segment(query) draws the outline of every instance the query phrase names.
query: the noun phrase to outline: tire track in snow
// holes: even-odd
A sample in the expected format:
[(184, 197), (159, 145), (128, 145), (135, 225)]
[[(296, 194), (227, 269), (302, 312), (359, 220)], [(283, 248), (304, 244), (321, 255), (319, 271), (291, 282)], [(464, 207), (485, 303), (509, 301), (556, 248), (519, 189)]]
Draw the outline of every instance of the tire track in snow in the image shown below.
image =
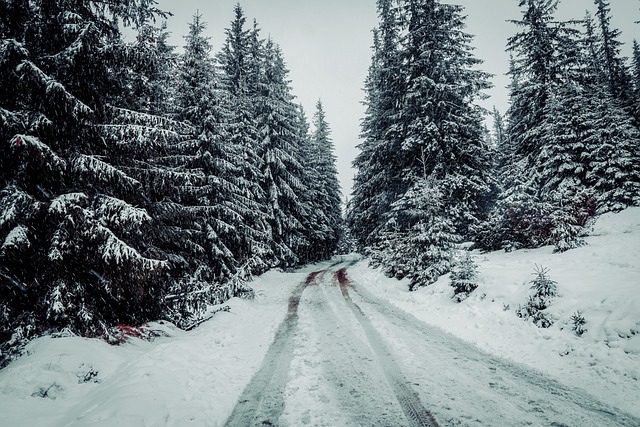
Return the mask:
[(406, 417), (362, 327), (340, 293), (334, 274), (327, 275), (320, 285), (305, 292), (300, 314), (300, 322), (297, 333), (298, 344), (293, 364), (304, 367), (291, 375), (292, 381), (283, 420), (283, 425), (300, 426), (382, 427), (411, 425)]
[[(603, 403), (581, 390), (566, 386), (540, 372), (481, 351), (476, 347), (420, 320), (360, 287), (350, 284), (360, 300), (371, 310), (368, 315), (374, 328), (389, 337), (395, 337), (396, 350), (404, 354), (401, 348), (407, 343), (405, 351), (415, 352), (412, 360), (406, 353), (402, 358), (408, 365), (407, 370), (415, 381), (432, 384), (428, 389), (420, 389), (436, 406), (434, 410), (445, 424), (458, 425), (478, 424), (505, 425), (598, 426), (617, 426), (640, 427), (639, 419)], [(432, 368), (428, 371), (417, 369), (427, 353), (432, 361)], [(488, 418), (483, 415), (488, 412), (494, 414)]]
[(346, 268), (342, 268), (335, 273), (343, 296), (345, 300), (363, 329), (367, 338), (379, 361), (384, 373), (396, 396), (406, 416), (413, 426), (428, 427), (438, 427), (438, 424), (432, 414), (423, 405), (415, 391), (408, 386), (408, 382), (395, 362), (390, 352), (381, 338), (369, 320), (364, 314), (358, 305), (354, 303), (349, 294), (348, 288), (353, 286), (346, 277)]
[(274, 340), (267, 352), (260, 369), (254, 376), (241, 395), (237, 404), (225, 425), (230, 427), (239, 426), (272, 426), (277, 424), (284, 408), (284, 396), (290, 365), (293, 357), (294, 345), (292, 338), (298, 323), (298, 309), (301, 297), (304, 291), (308, 286), (317, 284), (326, 271), (326, 270), (310, 273), (304, 282), (299, 284), (294, 290), (288, 302), (288, 310), (287, 315), (275, 334)]

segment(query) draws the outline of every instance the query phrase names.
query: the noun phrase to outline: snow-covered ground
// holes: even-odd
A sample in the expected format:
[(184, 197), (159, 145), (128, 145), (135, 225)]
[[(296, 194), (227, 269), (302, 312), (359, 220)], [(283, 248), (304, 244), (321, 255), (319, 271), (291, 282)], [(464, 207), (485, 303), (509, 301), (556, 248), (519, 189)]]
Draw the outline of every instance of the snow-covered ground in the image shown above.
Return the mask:
[[(470, 298), (455, 304), (448, 274), (433, 285), (410, 293), (407, 283), (387, 278), (379, 272), (371, 270), (364, 261), (349, 270), (350, 276), (370, 292), (427, 323), (436, 325), (490, 353), (521, 363), (545, 373), (565, 384), (583, 389), (601, 400), (640, 417), (640, 287), (640, 208), (630, 208), (620, 213), (604, 215), (597, 220), (586, 246), (555, 255), (552, 247), (512, 252), (474, 253), (480, 274), (480, 285)], [(516, 316), (515, 310), (527, 300), (536, 265), (548, 268), (550, 278), (557, 282), (559, 295), (547, 310), (557, 320), (550, 329), (540, 329)], [(578, 338), (572, 331), (571, 316), (579, 310), (586, 320), (587, 332)]]
[(244, 388), (260, 365), (278, 327), (287, 313), (287, 301), (292, 289), (308, 275), (306, 270), (291, 274), (268, 272), (253, 283), (258, 295), (254, 302), (236, 299), (229, 301), (230, 312), (216, 314), (213, 319), (190, 332), (181, 331), (171, 325), (151, 324), (151, 328), (168, 335), (149, 342), (134, 338), (122, 346), (111, 346), (99, 340), (74, 337), (37, 339), (28, 345), (28, 353), (0, 371), (0, 426), (14, 427), (65, 426), (214, 426), (223, 423), (231, 412)]
[[(0, 371), (0, 426), (218, 426), (238, 412), (237, 419), (274, 412), (280, 425), (371, 425), (406, 424), (406, 403), (417, 396), (442, 425), (549, 425), (550, 420), (561, 426), (582, 416), (590, 426), (610, 416), (621, 425), (634, 425), (625, 415), (619, 421), (614, 414), (618, 410), (640, 417), (640, 249), (640, 208), (600, 218), (586, 247), (555, 255), (550, 248), (509, 253), (474, 254), (480, 269), (480, 285), (470, 298), (458, 304), (452, 301), (453, 291), (446, 277), (429, 287), (410, 293), (405, 282), (389, 279), (361, 262), (347, 269), (349, 284), (338, 288), (338, 265), (309, 282), (308, 273), (330, 269), (330, 263), (315, 265), (294, 273), (269, 272), (252, 283), (258, 295), (255, 301), (230, 300), (231, 312), (221, 312), (192, 332), (183, 332), (166, 323), (148, 325), (160, 334), (152, 343), (134, 338), (120, 347), (77, 337), (40, 338), (29, 345), (27, 354)], [(548, 310), (557, 321), (550, 329), (541, 329), (515, 316), (515, 309), (526, 300), (536, 264), (549, 268), (549, 276), (558, 283), (559, 294)], [(248, 403), (248, 410), (236, 407), (253, 387), (274, 401), (276, 407)], [(580, 338), (571, 331), (570, 315), (579, 310), (586, 317), (588, 331)], [(473, 343), (480, 351), (458, 339)]]

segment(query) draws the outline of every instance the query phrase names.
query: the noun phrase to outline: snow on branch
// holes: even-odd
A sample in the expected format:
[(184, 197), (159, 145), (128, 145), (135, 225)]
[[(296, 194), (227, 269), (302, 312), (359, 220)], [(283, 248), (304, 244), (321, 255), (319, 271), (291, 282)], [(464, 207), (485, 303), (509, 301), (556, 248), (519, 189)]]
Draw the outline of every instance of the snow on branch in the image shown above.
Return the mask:
[(127, 175), (113, 166), (99, 159), (95, 156), (85, 155), (78, 155), (72, 162), (72, 168), (74, 172), (82, 176), (89, 176), (101, 182), (110, 186), (116, 184), (138, 191), (142, 188), (141, 182)]
[[(29, 156), (28, 160), (35, 164), (36, 167), (46, 169), (47, 172), (57, 171), (61, 172), (65, 170), (67, 164), (66, 161), (56, 154), (51, 148), (36, 137), (28, 135), (16, 135), (10, 142), (11, 147), (15, 150), (26, 150)], [(33, 162), (33, 160), (38, 160), (38, 162)]]
[(135, 249), (116, 236), (112, 231), (105, 227), (100, 227), (100, 231), (104, 234), (105, 240), (101, 246), (102, 258), (105, 262), (118, 265), (129, 264), (136, 264), (149, 271), (166, 268), (168, 265), (167, 261), (162, 261), (144, 257)]
[(4, 240), (3, 244), (0, 248), (0, 253), (5, 253), (10, 250), (21, 249), (25, 249), (30, 247), (31, 243), (28, 238), (28, 228), (23, 225), (18, 225), (12, 229)]
[(109, 120), (116, 123), (120, 123), (126, 125), (135, 125), (153, 127), (161, 127), (173, 132), (183, 134), (195, 133), (195, 129), (187, 123), (174, 120), (164, 117), (113, 106), (109, 106), (107, 110), (109, 116)]
[(179, 138), (179, 134), (173, 131), (151, 127), (146, 125), (128, 124), (124, 125), (116, 124), (107, 124), (99, 126), (104, 130), (107, 138), (115, 142), (117, 145), (131, 147), (137, 150), (162, 147), (167, 142)]
[(88, 199), (87, 194), (80, 192), (75, 193), (69, 193), (61, 195), (55, 198), (51, 203), (48, 210), (50, 214), (58, 215), (62, 215), (67, 213), (70, 207), (74, 205), (84, 205)]
[(140, 228), (153, 220), (145, 209), (138, 208), (131, 205), (122, 200), (107, 196), (101, 196), (98, 200), (96, 213), (101, 220), (107, 224), (119, 227), (136, 228)]
[(40, 203), (36, 201), (33, 197), (14, 186), (9, 186), (0, 192), (0, 229), (12, 224), (14, 224), (19, 220), (24, 221), (32, 215), (39, 209)]
[(22, 80), (30, 80), (34, 85), (38, 85), (45, 95), (52, 99), (58, 108), (63, 108), (67, 113), (71, 113), (75, 118), (89, 116), (93, 114), (93, 110), (69, 93), (64, 86), (47, 75), (31, 61), (23, 60), (16, 68), (16, 72)]

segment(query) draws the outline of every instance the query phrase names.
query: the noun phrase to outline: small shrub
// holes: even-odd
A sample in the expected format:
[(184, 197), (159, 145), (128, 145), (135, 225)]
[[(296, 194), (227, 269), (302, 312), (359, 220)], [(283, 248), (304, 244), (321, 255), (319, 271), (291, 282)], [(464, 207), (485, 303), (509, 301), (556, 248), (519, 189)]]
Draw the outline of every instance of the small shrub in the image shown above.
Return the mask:
[(460, 302), (466, 299), (478, 286), (477, 282), (478, 278), (477, 266), (474, 260), (467, 251), (464, 256), (456, 262), (450, 276), (450, 284), (454, 289), (454, 299), (456, 302)]
[(530, 282), (533, 294), (529, 296), (527, 303), (523, 306), (520, 306), (516, 313), (520, 317), (526, 320), (530, 319), (540, 328), (549, 328), (553, 323), (551, 316), (543, 311), (549, 307), (552, 298), (557, 297), (557, 283), (548, 277), (548, 269), (541, 266), (536, 266), (535, 271), (536, 278)]
[(586, 320), (580, 311), (575, 312), (570, 318), (573, 324), (572, 329), (575, 334), (580, 337), (587, 331), (586, 327)]

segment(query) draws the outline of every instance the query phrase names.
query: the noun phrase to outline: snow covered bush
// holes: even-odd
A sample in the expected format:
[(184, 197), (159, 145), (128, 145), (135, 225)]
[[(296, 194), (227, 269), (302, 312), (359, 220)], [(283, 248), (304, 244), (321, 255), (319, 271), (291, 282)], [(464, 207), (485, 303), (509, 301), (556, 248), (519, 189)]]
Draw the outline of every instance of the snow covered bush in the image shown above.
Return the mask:
[(536, 266), (534, 275), (537, 277), (530, 282), (533, 294), (529, 296), (527, 303), (519, 308), (517, 312), (518, 316), (526, 320), (531, 319), (539, 328), (548, 328), (553, 324), (553, 320), (549, 314), (543, 311), (550, 307), (551, 299), (557, 296), (557, 283), (548, 277), (549, 270), (541, 266)]
[(453, 299), (457, 302), (460, 302), (466, 299), (478, 286), (477, 282), (478, 276), (477, 266), (474, 260), (468, 252), (465, 252), (464, 256), (457, 260), (452, 270), (450, 277), (450, 284), (454, 289), (454, 295)]
[(387, 276), (399, 279), (406, 277), (410, 279), (409, 289), (413, 290), (434, 283), (440, 276), (449, 273), (455, 245), (459, 239), (452, 223), (446, 215), (440, 183), (434, 180), (418, 179), (397, 202), (392, 204), (392, 209), (387, 216), (386, 230), (380, 233), (380, 241), (373, 251), (372, 257), (374, 262), (384, 267)]
[(570, 318), (572, 322), (572, 331), (578, 336), (582, 336), (587, 330), (585, 326), (587, 322), (586, 320), (580, 311), (575, 312)]

